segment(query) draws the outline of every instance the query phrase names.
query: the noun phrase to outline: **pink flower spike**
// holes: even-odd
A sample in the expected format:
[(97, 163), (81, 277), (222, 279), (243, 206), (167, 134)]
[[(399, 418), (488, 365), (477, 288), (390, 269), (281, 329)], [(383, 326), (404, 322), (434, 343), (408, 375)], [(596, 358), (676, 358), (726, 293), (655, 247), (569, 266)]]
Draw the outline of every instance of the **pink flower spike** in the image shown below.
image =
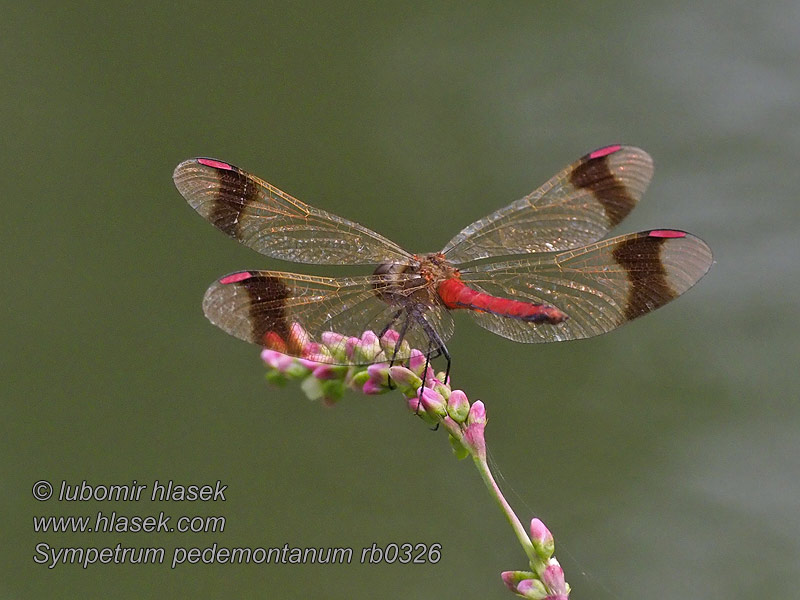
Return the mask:
[(501, 577), (505, 585), (512, 591), (516, 592), (517, 588), (517, 584), (519, 580), (517, 571), (506, 571), (501, 573)]
[(485, 424), (481, 423), (476, 423), (467, 426), (464, 430), (463, 443), (470, 448), (475, 455), (480, 458), (485, 458), (486, 454), (486, 447), (484, 435)]
[(400, 388), (411, 388), (415, 390), (419, 388), (422, 382), (420, 378), (415, 373), (409, 369), (401, 366), (394, 366), (389, 369), (389, 376), (392, 382), (396, 383)]
[(296, 358), (296, 362), (303, 366), (312, 371), (322, 364), (316, 361), (304, 358)]
[(277, 368), (278, 357), (283, 356), (282, 354), (276, 351), (264, 348), (261, 353), (261, 358), (266, 364), (272, 368)]
[(542, 581), (548, 589), (551, 595), (556, 597), (560, 596), (567, 597), (568, 593), (563, 571), (559, 564), (552, 559), (550, 564), (546, 567), (542, 575)]
[(424, 379), (427, 387), (434, 387), (434, 385), (441, 382), (437, 377), (433, 369), (429, 366), (425, 374)]
[(468, 419), (469, 424), (477, 423), (484, 424), (487, 422), (485, 407), (482, 401), (478, 400), (472, 404), (469, 412)]
[(303, 357), (311, 359), (315, 359), (315, 357), (319, 357), (323, 356), (323, 347), (321, 344), (314, 342), (309, 342), (305, 344), (302, 350)]
[(400, 337), (398, 332), (393, 329), (388, 329), (381, 339), (381, 342), (387, 344), (391, 348), (395, 347)]
[(552, 534), (540, 519), (533, 518), (530, 525), (531, 540), (539, 556), (545, 561), (550, 559), (554, 552), (554, 540)]
[(419, 399), (423, 407), (430, 415), (443, 416), (446, 414), (446, 407), (443, 397), (437, 392), (430, 388), (424, 388), (419, 396)]
[(464, 444), (473, 450), (475, 455), (481, 458), (485, 458), (486, 454), (486, 447), (484, 435), (486, 420), (485, 407), (481, 401), (476, 401), (470, 409), (467, 419), (467, 425), (464, 431)]
[(501, 573), (501, 577), (505, 585), (512, 591), (516, 593), (521, 593), (518, 589), (518, 587), (521, 583), (535, 578), (536, 576), (533, 572), (525, 571), (506, 571)]
[(310, 340), (310, 336), (302, 326), (298, 322), (293, 322), (290, 328), (289, 338), (290, 342), (290, 346), (296, 346), (302, 349)]
[(526, 579), (519, 582), (517, 586), (516, 592), (525, 598), (533, 600), (544, 600), (549, 597), (547, 590), (541, 581), (534, 579)]
[(371, 380), (377, 383), (384, 385), (388, 385), (389, 367), (387, 363), (376, 363), (368, 366), (367, 371)]
[(264, 349), (261, 354), (262, 360), (270, 367), (282, 373), (286, 371), (293, 362), (293, 358), (273, 350)]
[(424, 368), (427, 361), (426, 357), (421, 351), (417, 349), (413, 349), (410, 354), (408, 364), (408, 368), (412, 371), (418, 376), (422, 377), (422, 371)]
[(453, 420), (458, 423), (464, 423), (468, 416), (470, 408), (468, 399), (465, 393), (461, 390), (453, 390), (450, 395), (447, 402), (447, 407), (448, 413)]
[(338, 376), (333, 366), (328, 364), (319, 364), (313, 371), (313, 376), (318, 379), (325, 380), (333, 379)]
[(422, 357), (421, 364), (412, 366), (416, 361), (413, 361), (413, 350), (412, 352), (412, 359), (409, 360), (409, 368), (416, 374), (425, 381), (425, 386), (433, 388), (436, 383), (441, 383), (437, 378), (434, 371), (430, 366), (424, 372), (425, 365), (427, 361), (426, 357), (420, 353)]
[(356, 337), (348, 337), (345, 342), (345, 353), (348, 358), (352, 359), (355, 347), (360, 343), (360, 339)]
[(387, 388), (379, 383), (376, 382), (370, 379), (365, 382), (362, 387), (362, 393), (369, 395), (376, 395), (384, 392)]
[(330, 331), (326, 331), (321, 334), (320, 338), (323, 344), (332, 348), (337, 347), (344, 342), (347, 338), (343, 335), (336, 332)]
[(372, 345), (380, 343), (378, 337), (372, 330), (368, 330), (362, 333), (361, 340), (362, 344), (367, 345)]
[(417, 413), (423, 410), (422, 405), (418, 397), (412, 397), (407, 399), (408, 409), (413, 413)]
[(371, 331), (366, 331), (362, 336), (360, 342), (354, 347), (353, 354), (354, 360), (363, 364), (368, 364), (374, 361), (382, 351), (377, 335)]

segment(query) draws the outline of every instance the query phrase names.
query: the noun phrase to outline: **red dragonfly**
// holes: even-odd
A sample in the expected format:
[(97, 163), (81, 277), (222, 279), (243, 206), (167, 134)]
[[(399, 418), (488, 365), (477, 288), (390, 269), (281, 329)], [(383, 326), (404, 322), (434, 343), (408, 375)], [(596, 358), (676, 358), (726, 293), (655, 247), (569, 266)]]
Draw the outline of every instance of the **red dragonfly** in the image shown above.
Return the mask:
[[(450, 368), (450, 355), (445, 345), (454, 328), (451, 310), (465, 310), (482, 327), (517, 342), (549, 342), (586, 338), (604, 333), (656, 309), (690, 289), (712, 265), (712, 252), (701, 239), (678, 229), (654, 229), (598, 241), (627, 216), (645, 192), (654, 170), (649, 154), (636, 147), (613, 145), (588, 153), (527, 196), (462, 229), (439, 253), (413, 254), (364, 226), (305, 204), (268, 183), (228, 163), (208, 158), (192, 158), (178, 165), (173, 175), (177, 188), (195, 210), (218, 229), (264, 255), (298, 263), (377, 266), (371, 274), (353, 277), (322, 277), (274, 271), (242, 271), (223, 276), (206, 291), (202, 309), (210, 321), (234, 337), (291, 355), (340, 364), (404, 360), (409, 345), (426, 351), (429, 359), (444, 355)], [(381, 336), (393, 328), (394, 350), (368, 361), (342, 353), (306, 355), (328, 331), (354, 337), (369, 329)]]

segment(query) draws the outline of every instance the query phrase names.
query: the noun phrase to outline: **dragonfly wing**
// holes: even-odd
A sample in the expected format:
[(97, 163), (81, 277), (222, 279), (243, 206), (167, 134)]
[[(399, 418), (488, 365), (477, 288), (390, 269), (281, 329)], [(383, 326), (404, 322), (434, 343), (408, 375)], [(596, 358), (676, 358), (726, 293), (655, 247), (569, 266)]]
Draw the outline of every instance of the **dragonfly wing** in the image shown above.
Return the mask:
[(535, 254), (521, 259), (477, 266), (462, 270), (462, 279), (469, 286), (493, 295), (554, 306), (566, 314), (569, 319), (557, 324), (541, 323), (537, 324), (483, 312), (469, 311), (479, 325), (499, 335), (520, 342), (547, 342), (585, 338), (608, 332), (631, 320), (655, 310), (688, 290), (707, 272), (712, 263), (711, 250), (701, 239), (681, 231), (671, 230), (652, 230), (612, 238), (582, 248), (556, 253)]
[[(291, 355), (334, 364), (368, 364), (390, 359), (384, 353), (368, 360), (352, 354), (352, 347), (347, 348), (347, 339), (339, 339), (339, 346), (332, 355), (319, 354), (318, 344), (338, 338), (326, 334), (332, 332), (346, 338), (357, 338), (370, 329), (379, 335), (387, 326), (399, 331), (406, 316), (400, 309), (381, 300), (375, 293), (375, 275), (346, 278), (320, 277), (272, 271), (243, 271), (225, 276), (210, 286), (203, 301), (204, 312), (212, 323), (235, 337)], [(432, 306), (424, 316), (444, 341), (452, 335), (453, 328), (452, 319), (442, 307)], [(409, 345), (427, 351), (429, 338), (420, 323), (410, 320), (404, 336)], [(400, 353), (396, 359), (407, 359), (407, 353)]]
[(649, 155), (641, 149), (628, 146), (608, 146), (586, 155), (559, 173), (529, 195), (466, 227), (448, 243), (442, 251), (449, 261), (457, 264), (488, 257), (539, 252), (555, 252), (589, 244), (605, 236), (607, 232), (627, 216), (645, 192), (653, 173), (653, 163)]
[(386, 262), (404, 262), (410, 255), (388, 239), (356, 223), (305, 204), (266, 182), (234, 166), (213, 159), (195, 158), (183, 162), (176, 167), (173, 177), (176, 187), (194, 209), (214, 226), (244, 244), (265, 255), (294, 262), (318, 264), (378, 264)]

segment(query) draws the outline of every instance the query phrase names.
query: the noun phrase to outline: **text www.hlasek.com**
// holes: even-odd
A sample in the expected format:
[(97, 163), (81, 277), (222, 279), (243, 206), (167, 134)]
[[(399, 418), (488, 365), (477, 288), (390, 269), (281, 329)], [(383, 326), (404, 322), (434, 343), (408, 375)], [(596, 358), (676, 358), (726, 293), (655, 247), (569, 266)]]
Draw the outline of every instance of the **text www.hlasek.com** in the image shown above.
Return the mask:
[[(354, 549), (349, 547), (292, 547), (286, 544), (280, 547), (226, 547), (215, 543), (204, 548), (194, 547), (175, 547), (169, 563), (172, 570), (181, 565), (214, 564), (351, 564), (355, 560), (363, 564), (437, 564), (441, 558), (441, 544), (407, 543), (391, 543), (381, 546), (376, 543), (363, 547), (359, 555), (354, 555)], [(92, 565), (115, 564), (167, 564), (165, 547), (125, 547), (120, 543), (111, 547), (85, 547), (53, 548), (43, 542), (35, 546), (34, 562), (52, 569), (61, 565), (79, 565), (85, 569)]]
[(108, 513), (99, 510), (96, 515), (78, 516), (34, 516), (33, 521), (34, 531), (38, 533), (49, 532), (60, 532), (81, 533), (94, 532), (135, 533), (144, 532), (151, 533), (156, 532), (169, 533), (173, 532), (192, 533), (224, 532), (227, 519), (223, 516), (191, 516), (185, 515), (177, 518), (174, 525), (171, 524), (172, 516), (166, 514), (162, 511), (155, 515), (142, 516), (138, 515), (127, 516), (119, 514), (115, 511)]

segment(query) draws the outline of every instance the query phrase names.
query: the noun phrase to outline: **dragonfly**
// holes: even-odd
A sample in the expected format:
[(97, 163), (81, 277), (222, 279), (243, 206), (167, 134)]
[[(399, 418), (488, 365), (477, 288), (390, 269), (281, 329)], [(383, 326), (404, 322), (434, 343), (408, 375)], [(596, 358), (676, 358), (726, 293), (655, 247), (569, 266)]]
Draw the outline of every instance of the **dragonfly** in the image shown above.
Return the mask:
[[(633, 146), (610, 145), (586, 154), (528, 195), (465, 227), (438, 252), (414, 254), (362, 225), (304, 203), (272, 185), (227, 162), (209, 158), (184, 160), (174, 171), (174, 184), (195, 211), (221, 231), (265, 256), (298, 263), (337, 265), (371, 265), (372, 273), (349, 277), (327, 277), (268, 270), (237, 271), (220, 278), (209, 287), (202, 302), (205, 315), (213, 324), (237, 338), (293, 356), (335, 364), (353, 365), (406, 360), (411, 347), (421, 349), (428, 359), (445, 357), (448, 375), (452, 359), (446, 345), (454, 330), (453, 312), (466, 312), (482, 327), (505, 338), (524, 343), (567, 341), (600, 335), (659, 308), (687, 291), (708, 271), (712, 263), (712, 251), (700, 238), (678, 229), (654, 229), (602, 239), (629, 214), (646, 191), (653, 173), (653, 161), (646, 152)], [(392, 341), (388, 351), (366, 358), (347, 351), (346, 340), (360, 337), (365, 330)], [(339, 351), (320, 352), (328, 331), (341, 343)]]

